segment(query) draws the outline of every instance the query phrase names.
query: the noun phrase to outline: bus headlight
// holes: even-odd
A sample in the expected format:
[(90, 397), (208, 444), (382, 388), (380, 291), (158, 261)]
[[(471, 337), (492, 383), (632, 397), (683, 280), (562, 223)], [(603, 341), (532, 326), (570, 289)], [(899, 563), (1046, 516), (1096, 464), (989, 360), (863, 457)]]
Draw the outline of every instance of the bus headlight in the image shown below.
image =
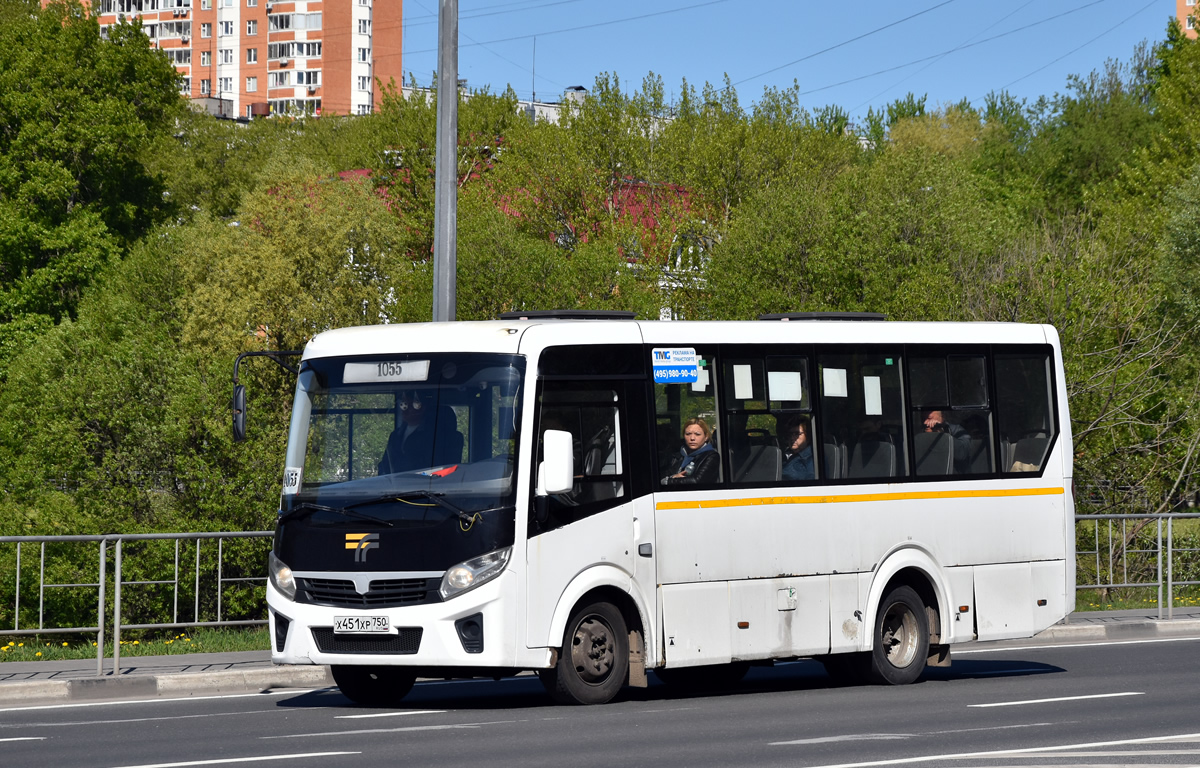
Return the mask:
[(278, 591), (290, 600), (294, 600), (296, 592), (296, 583), (291, 569), (274, 555), (273, 550), (269, 554), (268, 568), (270, 581)]
[(479, 586), (499, 575), (505, 568), (511, 555), (511, 547), (506, 547), (459, 564), (449, 569), (443, 577), (439, 592), (443, 600), (445, 600)]

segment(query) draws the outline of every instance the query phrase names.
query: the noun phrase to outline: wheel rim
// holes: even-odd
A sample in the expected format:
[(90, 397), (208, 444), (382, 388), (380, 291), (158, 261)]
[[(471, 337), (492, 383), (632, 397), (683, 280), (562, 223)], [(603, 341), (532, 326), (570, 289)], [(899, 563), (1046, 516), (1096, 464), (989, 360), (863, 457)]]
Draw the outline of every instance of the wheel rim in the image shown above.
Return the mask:
[(597, 616), (589, 615), (580, 621), (573, 636), (571, 655), (573, 665), (581, 680), (589, 684), (598, 684), (607, 679), (613, 668), (615, 661), (613, 634), (607, 623)]
[(919, 642), (917, 617), (910, 607), (903, 603), (895, 603), (888, 608), (883, 619), (880, 638), (888, 661), (893, 667), (904, 668), (914, 663)]

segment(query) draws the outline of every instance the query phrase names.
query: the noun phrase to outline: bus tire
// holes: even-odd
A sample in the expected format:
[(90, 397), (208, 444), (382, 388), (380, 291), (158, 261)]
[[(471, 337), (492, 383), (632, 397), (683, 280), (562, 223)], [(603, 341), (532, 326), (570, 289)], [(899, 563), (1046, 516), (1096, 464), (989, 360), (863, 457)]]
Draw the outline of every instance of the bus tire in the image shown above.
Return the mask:
[(355, 703), (366, 706), (390, 706), (398, 703), (410, 692), (415, 682), (416, 673), (404, 667), (345, 665), (332, 665), (331, 670), (333, 678), (342, 694)]
[(874, 626), (873, 645), (870, 658), (870, 680), (877, 684), (900, 685), (914, 683), (923, 673), (927, 661), (929, 645), (929, 632), (926, 608), (918, 594), (909, 586), (899, 586), (888, 592), (879, 605)]
[(539, 670), (539, 677), (547, 691), (560, 703), (589, 705), (606, 703), (614, 698), (624, 684), (628, 674), (629, 650), (626, 624), (620, 611), (609, 602), (596, 602), (578, 609), (572, 614), (567, 624), (563, 645), (554, 668)]

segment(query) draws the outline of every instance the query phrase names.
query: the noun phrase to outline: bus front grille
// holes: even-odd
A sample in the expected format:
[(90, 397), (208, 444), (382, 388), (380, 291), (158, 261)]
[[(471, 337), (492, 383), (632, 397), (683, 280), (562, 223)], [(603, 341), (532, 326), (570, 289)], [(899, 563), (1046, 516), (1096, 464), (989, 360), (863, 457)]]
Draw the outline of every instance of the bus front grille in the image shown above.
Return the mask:
[(385, 608), (439, 602), (438, 588), (440, 584), (440, 578), (424, 579), (392, 579), (372, 580), (367, 594), (358, 594), (351, 580), (312, 578), (298, 578), (296, 602), (324, 606), (369, 609)]
[(331, 627), (316, 627), (311, 630), (315, 643), (320, 651), (326, 653), (359, 654), (414, 654), (418, 652), (423, 632), (422, 628), (398, 628), (397, 634), (335, 634)]

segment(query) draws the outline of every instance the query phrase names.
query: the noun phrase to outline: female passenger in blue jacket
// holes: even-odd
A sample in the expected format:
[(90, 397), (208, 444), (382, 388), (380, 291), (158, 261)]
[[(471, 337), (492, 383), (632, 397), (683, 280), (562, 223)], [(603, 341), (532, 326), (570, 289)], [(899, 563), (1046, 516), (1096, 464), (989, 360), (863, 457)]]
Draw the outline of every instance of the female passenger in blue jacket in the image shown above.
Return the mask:
[(810, 431), (810, 421), (806, 416), (796, 415), (781, 421), (778, 433), (779, 443), (783, 451), (782, 477), (786, 480), (812, 480), (814, 476), (814, 462)]
[(711, 443), (712, 431), (703, 419), (693, 418), (686, 422), (683, 431), (683, 446), (678, 454), (671, 462), (669, 473), (661, 481), (663, 485), (682, 485), (705, 484), (718, 482), (720, 471), (720, 456)]

